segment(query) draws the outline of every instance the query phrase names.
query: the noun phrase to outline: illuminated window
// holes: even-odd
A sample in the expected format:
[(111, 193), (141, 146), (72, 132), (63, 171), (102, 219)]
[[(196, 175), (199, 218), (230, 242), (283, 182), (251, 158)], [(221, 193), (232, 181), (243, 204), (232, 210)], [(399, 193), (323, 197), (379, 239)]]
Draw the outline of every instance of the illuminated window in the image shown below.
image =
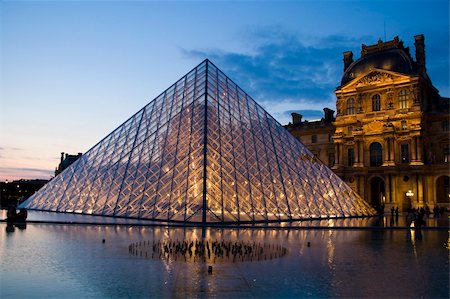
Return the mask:
[(382, 147), (380, 143), (376, 142), (375, 142), (370, 145), (370, 166), (381, 166), (382, 164)]
[(355, 114), (355, 102), (353, 98), (351, 98), (347, 100), (347, 114), (350, 115)]
[(404, 89), (400, 91), (398, 95), (399, 104), (399, 108), (402, 109), (408, 108), (408, 101), (409, 97), (408, 92), (406, 89)]
[(381, 95), (377, 94), (372, 97), (372, 111), (380, 111), (381, 105), (380, 96)]
[(355, 158), (354, 154), (354, 150), (353, 148), (349, 148), (348, 151), (348, 166), (353, 166), (354, 162), (354, 158)]
[(401, 144), (401, 163), (409, 163), (409, 148), (408, 144)]
[(449, 144), (445, 144), (443, 148), (444, 160), (444, 162), (449, 162), (449, 153), (450, 151)]

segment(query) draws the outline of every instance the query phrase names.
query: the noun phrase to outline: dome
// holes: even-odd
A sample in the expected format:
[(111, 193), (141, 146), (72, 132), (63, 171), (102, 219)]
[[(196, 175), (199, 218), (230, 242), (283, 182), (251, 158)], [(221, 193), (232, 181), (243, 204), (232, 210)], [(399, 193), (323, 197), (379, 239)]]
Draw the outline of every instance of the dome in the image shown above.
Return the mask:
[(341, 86), (344, 85), (354, 79), (371, 69), (375, 68), (406, 74), (410, 74), (414, 73), (413, 64), (411, 57), (404, 49), (396, 48), (364, 55), (349, 66), (344, 73), (341, 82)]

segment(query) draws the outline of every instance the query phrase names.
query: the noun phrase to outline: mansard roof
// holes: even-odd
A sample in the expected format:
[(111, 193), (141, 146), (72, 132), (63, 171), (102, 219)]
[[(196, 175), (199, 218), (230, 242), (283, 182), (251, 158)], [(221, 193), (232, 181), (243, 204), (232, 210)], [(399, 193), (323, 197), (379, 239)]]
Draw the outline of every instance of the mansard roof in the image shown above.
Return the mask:
[(383, 42), (380, 40), (377, 44), (368, 46), (362, 44), (361, 56), (359, 59), (350, 64), (348, 68), (345, 71), (341, 81), (341, 86), (342, 86), (365, 73), (371, 69), (380, 69), (408, 75), (412, 74), (417, 75), (417, 70), (416, 65), (410, 54), (409, 47), (405, 48), (402, 41), (401, 42), (396, 36), (393, 41)]

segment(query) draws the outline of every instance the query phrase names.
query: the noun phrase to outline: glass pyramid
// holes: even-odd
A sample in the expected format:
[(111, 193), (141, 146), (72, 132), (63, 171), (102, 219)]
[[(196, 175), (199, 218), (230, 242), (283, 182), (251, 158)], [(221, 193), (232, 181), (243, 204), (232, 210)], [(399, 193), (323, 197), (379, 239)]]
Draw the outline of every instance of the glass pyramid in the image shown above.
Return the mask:
[(244, 223), (374, 215), (374, 210), (336, 175), (324, 165), (247, 94), (207, 59), (205, 60), (98, 143), (74, 163), (21, 205), (29, 209), (177, 222), (202, 223)]

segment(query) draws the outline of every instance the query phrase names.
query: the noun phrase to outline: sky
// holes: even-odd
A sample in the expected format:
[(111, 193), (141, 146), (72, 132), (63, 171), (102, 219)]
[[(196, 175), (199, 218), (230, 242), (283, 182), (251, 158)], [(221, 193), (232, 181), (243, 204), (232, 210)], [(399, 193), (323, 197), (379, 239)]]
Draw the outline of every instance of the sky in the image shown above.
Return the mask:
[(34, 1), (0, 1), (0, 181), (20, 179), (51, 178), (63, 152), (74, 154), (87, 151), (131, 116), (206, 58), (210, 60), (250, 95), (283, 125), (291, 120), (290, 113), (295, 111), (304, 115), (304, 119), (314, 120), (322, 118), (324, 106), (335, 110), (334, 91), (339, 84), (343, 73), (342, 52), (352, 50), (356, 59), (360, 57), (361, 44), (375, 44), (379, 39), (391, 40), (397, 35), (409, 47), (414, 58), (414, 35), (425, 34), (427, 72), (442, 96), (449, 97), (449, 0), (405, 1), (401, 0), (379, 1), (335, 1), (329, 0), (271, 1)]

